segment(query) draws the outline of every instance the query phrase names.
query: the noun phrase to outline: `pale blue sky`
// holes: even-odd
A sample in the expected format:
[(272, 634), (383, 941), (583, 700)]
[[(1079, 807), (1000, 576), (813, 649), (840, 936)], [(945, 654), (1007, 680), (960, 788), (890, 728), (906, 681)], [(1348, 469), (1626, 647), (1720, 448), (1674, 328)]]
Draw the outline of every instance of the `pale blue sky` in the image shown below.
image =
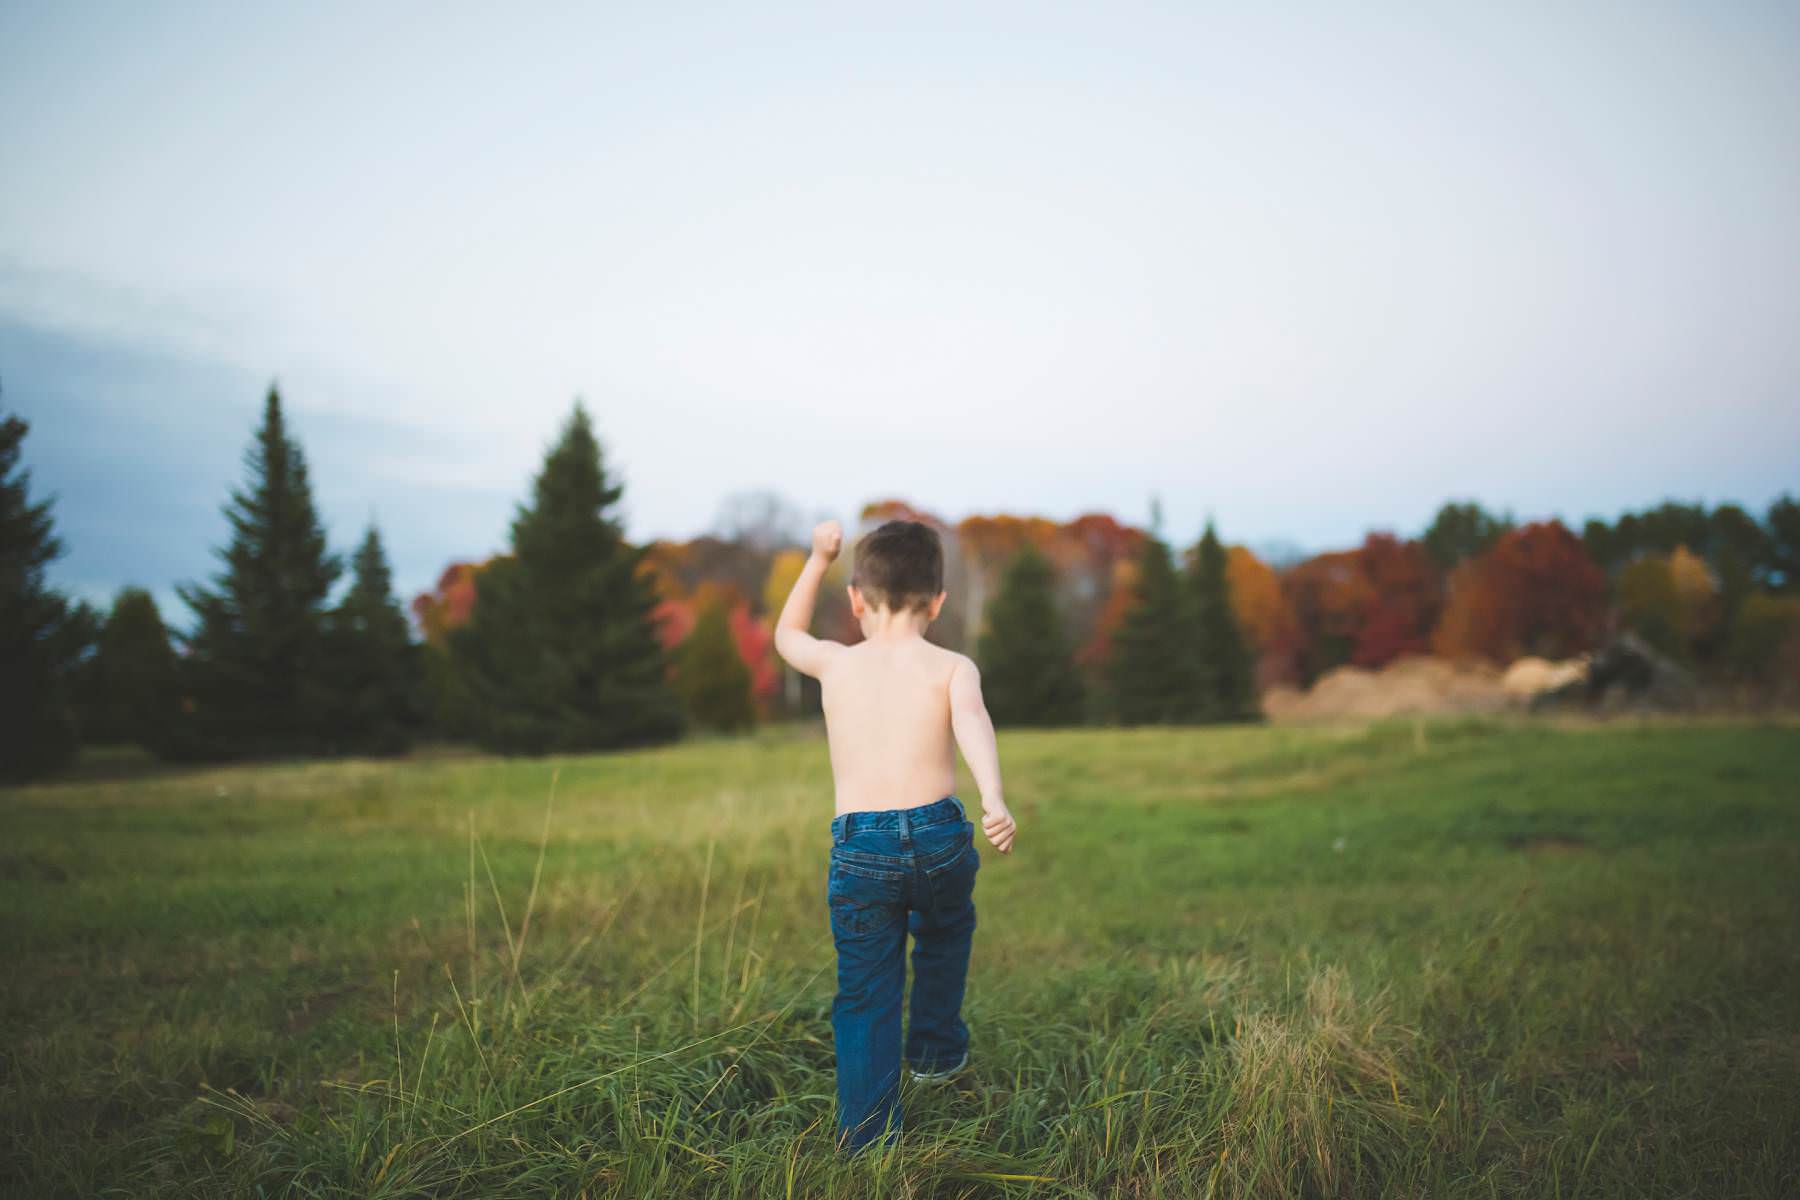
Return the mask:
[(450, 560), (493, 551), (543, 446), (577, 393), (586, 397), (625, 484), (635, 537), (699, 533), (728, 493), (762, 487), (846, 517), (866, 498), (903, 495), (943, 512), (1107, 510), (1140, 521), (1158, 492), (1174, 539), (1191, 539), (1210, 510), (1229, 539), (1347, 545), (1372, 526), (1414, 531), (1447, 496), (1576, 520), (1674, 497), (1763, 505), (1800, 482), (1800, 13), (1794, 4), (1299, 5), (918, 5), (865, 17), (844, 6), (572, 6), (563, 12), (392, 5), (70, 5), (0, 5), (0, 381), (35, 426), (27, 451), (73, 552), (57, 577), (85, 593), (201, 577), (267, 381), (282, 381), (339, 548), (375, 513), (410, 591)]

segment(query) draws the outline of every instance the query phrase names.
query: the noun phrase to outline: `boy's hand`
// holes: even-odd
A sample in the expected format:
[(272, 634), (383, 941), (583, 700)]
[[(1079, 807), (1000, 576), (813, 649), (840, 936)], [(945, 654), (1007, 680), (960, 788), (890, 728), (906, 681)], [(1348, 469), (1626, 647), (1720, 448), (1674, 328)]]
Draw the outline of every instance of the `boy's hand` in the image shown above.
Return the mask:
[(991, 809), (985, 807), (982, 823), (983, 833), (994, 847), (1002, 854), (1010, 853), (1016, 829), (1016, 824), (1010, 812), (1003, 804)]
[(840, 524), (834, 520), (827, 520), (816, 525), (812, 534), (812, 552), (827, 562), (834, 560), (841, 550), (843, 535)]

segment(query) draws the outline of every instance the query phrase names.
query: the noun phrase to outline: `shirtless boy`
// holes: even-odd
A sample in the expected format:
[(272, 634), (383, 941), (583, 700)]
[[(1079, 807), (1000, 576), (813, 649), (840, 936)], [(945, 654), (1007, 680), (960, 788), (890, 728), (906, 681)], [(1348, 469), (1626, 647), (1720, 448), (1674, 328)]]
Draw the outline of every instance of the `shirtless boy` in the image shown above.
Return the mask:
[(981, 794), (985, 838), (1003, 855), (1011, 851), (1016, 825), (1004, 801), (994, 732), (972, 660), (927, 642), (922, 635), (943, 606), (943, 550), (935, 531), (918, 522), (890, 521), (865, 536), (857, 547), (847, 594), (864, 639), (853, 646), (815, 638), (808, 632), (821, 579), (842, 546), (842, 529), (830, 520), (814, 528), (812, 551), (780, 615), (775, 635), (776, 651), (794, 668), (820, 680), (836, 796), (827, 891), (838, 969), (838, 992), (831, 1012), (837, 1061), (839, 1147), (850, 1152), (900, 1133), (901, 998), (907, 933), (913, 936), (913, 980), (905, 1055), (915, 1083), (946, 1080), (968, 1062), (968, 1031), (960, 1015), (975, 917), (972, 892), (980, 863), (964, 808), (955, 794), (955, 746), (960, 746)]

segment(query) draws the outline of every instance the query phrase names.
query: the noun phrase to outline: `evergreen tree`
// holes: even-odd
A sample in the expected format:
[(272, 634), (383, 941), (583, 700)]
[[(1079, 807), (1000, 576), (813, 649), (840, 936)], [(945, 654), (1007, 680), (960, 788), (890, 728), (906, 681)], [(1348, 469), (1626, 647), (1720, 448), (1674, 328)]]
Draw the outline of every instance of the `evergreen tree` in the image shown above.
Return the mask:
[(0, 781), (15, 782), (43, 775), (71, 762), (78, 744), (73, 680), (95, 631), (93, 614), (85, 604), (72, 609), (64, 598), (47, 587), (44, 568), (63, 551), (54, 534), (50, 500), (32, 504), (29, 498), (29, 472), (19, 468), (22, 442), (30, 427), (22, 419), (10, 415), (0, 419)]
[(81, 733), (84, 741), (95, 743), (134, 743), (162, 754), (170, 750), (180, 705), (179, 663), (156, 602), (147, 590), (128, 586), (118, 592), (100, 636), (98, 649), (85, 676), (84, 687), (87, 697)]
[(422, 664), (405, 616), (393, 594), (391, 571), (378, 532), (372, 524), (353, 559), (353, 583), (341, 604), (332, 612), (330, 621), (331, 663), (330, 687), (334, 698), (332, 744), (341, 751), (385, 754), (405, 751), (422, 722)]
[(1190, 605), (1186, 601), (1167, 544), (1152, 535), (1145, 539), (1132, 603), (1115, 634), (1107, 672), (1115, 714), (1123, 724), (1174, 723), (1197, 720), (1203, 713), (1204, 697), (1196, 653), (1196, 640)]
[(689, 715), (700, 725), (723, 731), (734, 731), (749, 727), (755, 721), (750, 672), (738, 650), (730, 628), (728, 604), (716, 597), (702, 607), (692, 630), (681, 645), (676, 663), (675, 686)]
[(1084, 685), (1073, 659), (1055, 600), (1053, 566), (1029, 543), (1007, 566), (997, 594), (985, 611), (986, 629), (976, 647), (983, 693), (994, 721), (1001, 726), (1067, 726), (1081, 723), (1084, 713)]
[(224, 512), (233, 533), (229, 545), (218, 552), (226, 567), (209, 590), (189, 585), (178, 590), (197, 618), (185, 666), (193, 710), (182, 737), (181, 752), (194, 757), (217, 758), (316, 751), (324, 747), (332, 705), (324, 647), (325, 599), (342, 566), (329, 552), (313, 501), (305, 461), (297, 441), (288, 432), (277, 390), (270, 388), (263, 421), (245, 458), (249, 487), (233, 492)]
[(1251, 718), (1259, 711), (1255, 690), (1253, 658), (1232, 608), (1226, 567), (1227, 554), (1210, 520), (1196, 549), (1188, 581), (1189, 601), (1192, 605), (1198, 664), (1204, 696), (1202, 712), (1209, 719), (1227, 721)]
[(1491, 547), (1499, 537), (1515, 525), (1510, 514), (1498, 517), (1490, 514), (1477, 502), (1472, 501), (1448, 502), (1442, 505), (1421, 539), (1430, 555), (1441, 567), (1448, 569), (1467, 559), (1476, 557)]
[(494, 750), (529, 753), (618, 747), (670, 739), (683, 728), (679, 703), (667, 682), (667, 660), (653, 626), (654, 592), (637, 569), (645, 551), (630, 546), (609, 511), (623, 491), (608, 480), (587, 413), (579, 402), (535, 480), (531, 504), (521, 507), (512, 527), (513, 556), (495, 561), (481, 574), (472, 619), (449, 636), (457, 672), (467, 688), (477, 740)]
[(1765, 522), (1768, 538), (1766, 556), (1765, 575), (1773, 589), (1786, 594), (1800, 594), (1800, 501), (1785, 493), (1770, 505)]

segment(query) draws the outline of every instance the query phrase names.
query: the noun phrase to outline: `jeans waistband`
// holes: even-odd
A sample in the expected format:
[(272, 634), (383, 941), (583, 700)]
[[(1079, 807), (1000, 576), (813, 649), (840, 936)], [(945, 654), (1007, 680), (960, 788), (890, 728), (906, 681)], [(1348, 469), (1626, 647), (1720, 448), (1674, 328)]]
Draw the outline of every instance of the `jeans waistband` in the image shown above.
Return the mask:
[(912, 808), (850, 812), (837, 815), (831, 823), (834, 844), (840, 844), (857, 832), (875, 830), (896, 832), (905, 840), (913, 828), (967, 820), (961, 800), (952, 794), (928, 804)]

